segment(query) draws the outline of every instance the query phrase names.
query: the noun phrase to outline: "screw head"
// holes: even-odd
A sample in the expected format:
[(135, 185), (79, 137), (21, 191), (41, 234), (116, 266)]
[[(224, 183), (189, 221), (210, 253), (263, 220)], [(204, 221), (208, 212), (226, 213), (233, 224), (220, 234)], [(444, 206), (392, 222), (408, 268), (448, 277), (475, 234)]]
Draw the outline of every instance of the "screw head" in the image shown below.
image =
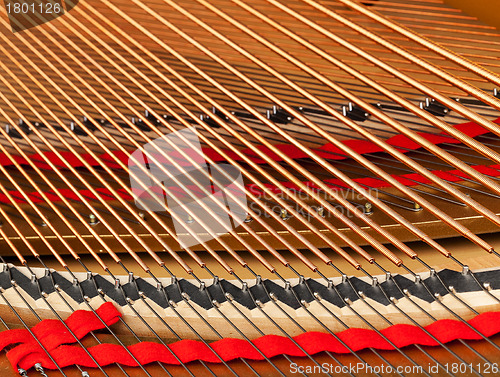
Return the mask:
[(366, 202), (364, 206), (364, 213), (368, 215), (372, 214), (373, 212), (373, 207), (371, 203), (367, 202)]
[(97, 217), (96, 218), (95, 214), (91, 213), (90, 215), (89, 213), (89, 224), (91, 225), (95, 225), (99, 223), (99, 221)]

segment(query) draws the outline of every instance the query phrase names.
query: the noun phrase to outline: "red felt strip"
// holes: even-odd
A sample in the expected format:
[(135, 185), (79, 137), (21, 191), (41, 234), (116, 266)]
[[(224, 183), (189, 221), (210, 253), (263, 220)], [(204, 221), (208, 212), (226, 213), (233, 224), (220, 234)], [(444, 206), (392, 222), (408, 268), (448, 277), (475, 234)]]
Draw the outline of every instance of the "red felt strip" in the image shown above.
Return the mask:
[[(372, 142), (365, 140), (344, 140), (343, 143), (348, 146), (356, 152), (362, 154), (367, 153), (384, 152), (384, 150)], [(389, 145), (400, 148), (401, 152), (405, 153), (409, 150), (415, 150), (422, 147), (403, 135), (397, 135), (385, 140)], [(315, 151), (321, 157), (340, 160), (348, 158), (344, 152), (334, 146), (329, 142)], [(476, 137), (490, 132), (473, 122), (469, 122), (458, 125), (453, 126), (458, 130), (471, 137)], [(274, 146), (291, 159), (308, 158), (307, 155), (294, 145), (284, 144), (279, 144)], [(449, 143), (456, 144), (460, 144), (460, 142), (444, 133), (436, 134), (424, 133), (422, 132), (418, 134), (434, 144)], [(64, 160), (69, 163), (72, 167), (83, 167), (84, 165), (77, 157), (74, 153), (67, 151), (59, 152)], [(42, 153), (58, 168), (63, 169), (67, 168), (63, 160), (57, 157), (54, 152), (46, 151)], [(226, 160), (221, 155), (211, 148), (202, 148), (205, 155), (209, 157), (215, 162), (222, 162)], [(113, 169), (120, 169), (120, 165), (117, 164), (109, 154), (102, 154), (97, 157), (109, 167)], [(50, 169), (49, 165), (45, 163), (41, 155), (35, 154), (27, 157), (38, 167), (44, 169)], [(256, 163), (260, 164), (265, 163), (251, 149), (244, 149), (241, 152), (252, 159)], [(102, 162), (98, 161), (88, 154), (79, 155), (89, 164), (94, 167), (100, 167)], [(130, 152), (126, 153), (119, 151), (112, 152), (123, 164), (127, 165)], [(283, 160), (264, 146), (260, 146), (259, 149), (264, 152), (275, 161)], [(11, 166), (13, 163), (6, 154), (0, 154), (0, 164), (3, 166)], [(232, 151), (224, 149), (223, 151), (236, 161), (241, 161), (242, 159)], [(25, 159), (19, 156), (12, 156), (20, 164), (26, 165), (29, 163)], [(500, 124), (500, 117), (492, 122)]]
[[(174, 354), (184, 363), (199, 360), (214, 363), (242, 358), (253, 360), (263, 360), (264, 358), (255, 348), (259, 350), (268, 358), (283, 354), (291, 356), (306, 356), (289, 338), (273, 335), (266, 335), (252, 341), (253, 345), (246, 340), (227, 338), (211, 343), (210, 348), (202, 342), (191, 340), (182, 340), (166, 346), (158, 343), (142, 342), (128, 347), (128, 351), (143, 365), (158, 361), (163, 363), (176, 365), (180, 362), (175, 358)], [(440, 345), (434, 338), (443, 343), (459, 339), (470, 340), (481, 340), (481, 336), (464, 323), (456, 320), (443, 319), (424, 327), (431, 336), (417, 326), (405, 324), (394, 325), (379, 331), (398, 348), (416, 344), (428, 346)], [(351, 352), (342, 343), (342, 342), (355, 351), (371, 347), (382, 350), (393, 350), (393, 346), (379, 334), (373, 330), (352, 328), (336, 334), (340, 341), (329, 333), (309, 332), (294, 337), (295, 342), (309, 354), (314, 354), (325, 351), (342, 354)], [(87, 349), (101, 366), (117, 363), (128, 366), (138, 366), (125, 348), (114, 344), (102, 344)], [(62, 345), (49, 352), (60, 367), (75, 365), (91, 368), (97, 366), (83, 349), (76, 346)], [(46, 369), (55, 369), (55, 365), (37, 344), (30, 352), (21, 353), (9, 351), (8, 357), (14, 367), (20, 367), (26, 370), (40, 362)], [(500, 312), (490, 312), (481, 314), (468, 321), (470, 325), (486, 337), (491, 336), (500, 332)]]
[[(81, 339), (86, 336), (89, 332), (105, 328), (104, 324), (111, 325), (117, 322), (121, 315), (112, 303), (103, 303), (96, 311), (97, 317), (92, 311), (78, 310), (71, 314), (64, 322), (77, 338)], [(32, 328), (31, 331), (41, 344), (49, 351), (55, 349), (63, 344), (76, 343), (75, 337), (68, 330), (61, 321), (53, 319), (47, 319), (42, 321)], [(12, 355), (16, 355), (17, 358), (23, 358), (35, 349), (41, 349), (34, 337), (25, 329), (15, 329), (2, 332), (0, 338), (0, 351), (10, 346), (18, 345), (9, 351)]]

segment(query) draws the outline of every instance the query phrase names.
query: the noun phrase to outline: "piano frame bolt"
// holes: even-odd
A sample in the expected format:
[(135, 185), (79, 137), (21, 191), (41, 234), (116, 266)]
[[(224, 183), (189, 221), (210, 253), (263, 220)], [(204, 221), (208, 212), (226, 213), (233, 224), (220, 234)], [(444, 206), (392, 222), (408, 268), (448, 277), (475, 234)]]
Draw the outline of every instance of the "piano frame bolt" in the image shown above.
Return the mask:
[(249, 214), (248, 213), (245, 219), (244, 218), (244, 223), (251, 223), (253, 221), (253, 217)]
[(366, 202), (364, 205), (363, 211), (365, 215), (369, 215), (373, 214), (373, 207), (371, 203), (370, 202)]
[(490, 284), (489, 282), (485, 282), (484, 284), (483, 282), (483, 287), (488, 291), (490, 291), (492, 289)]
[(317, 210), (318, 215), (322, 217), (325, 217), (325, 211), (323, 207), (318, 207)]
[(82, 371), (82, 377), (90, 377), (89, 373), (85, 371)]
[(98, 218), (94, 215), (96, 214), (91, 213), (90, 215), (89, 213), (89, 224), (92, 225), (97, 225), (99, 222)]
[(462, 274), (465, 275), (469, 274), (470, 270), (469, 266), (465, 265), (464, 265), (462, 269)]
[(414, 202), (413, 206), (415, 210), (422, 210), (422, 208), (419, 203), (415, 202)]

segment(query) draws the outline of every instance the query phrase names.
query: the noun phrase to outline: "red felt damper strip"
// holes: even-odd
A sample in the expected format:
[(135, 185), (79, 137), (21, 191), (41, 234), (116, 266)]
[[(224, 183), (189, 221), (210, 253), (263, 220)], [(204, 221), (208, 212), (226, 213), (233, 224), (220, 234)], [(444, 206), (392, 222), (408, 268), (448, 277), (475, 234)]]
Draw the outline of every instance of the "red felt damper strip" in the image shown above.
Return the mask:
[[(63, 159), (73, 167), (83, 167), (84, 165), (73, 152), (66, 151), (60, 152), (62, 159), (53, 152), (47, 151), (42, 153), (59, 169), (67, 168)], [(367, 153), (384, 152), (382, 148), (367, 140), (346, 140), (341, 141), (359, 154)], [(390, 145), (399, 148), (404, 153), (421, 148), (421, 146), (403, 135), (397, 135), (385, 140)], [(112, 156), (106, 153), (98, 156), (99, 161), (88, 154), (79, 154), (90, 166), (99, 167), (103, 163), (113, 169), (121, 169), (119, 165), (113, 160)], [(331, 144), (327, 143), (314, 151), (317, 155), (324, 158), (341, 160), (348, 158), (341, 150)], [(453, 126), (458, 130), (470, 137), (476, 137), (490, 132), (472, 121)], [(435, 134), (419, 132), (419, 134), (435, 145), (443, 143), (460, 144), (460, 142), (444, 133)], [(306, 154), (294, 145), (286, 144), (279, 144), (274, 146), (291, 159), (308, 158)], [(34, 154), (27, 157), (38, 167), (44, 169), (51, 169), (40, 154)], [(204, 147), (202, 152), (216, 162), (222, 162), (226, 160), (213, 149)], [(240, 151), (256, 163), (262, 164), (266, 162), (261, 159), (250, 149), (244, 149)], [(126, 153), (119, 151), (111, 152), (118, 160), (127, 165), (129, 156), (132, 151)], [(283, 160), (264, 146), (257, 147), (275, 161)], [(7, 155), (0, 153), (0, 165), (9, 166), (13, 164)], [(232, 151), (224, 149), (222, 150), (237, 162), (243, 160)], [(17, 163), (28, 165), (27, 160), (19, 156), (13, 156)], [(493, 122), (500, 124), (500, 118), (493, 120)], [(154, 156), (161, 162), (160, 156)]]
[[(78, 310), (71, 314), (64, 322), (77, 338), (81, 339), (92, 331), (103, 329), (107, 325), (111, 325), (117, 322), (121, 315), (112, 303), (103, 303), (96, 311), (97, 316), (92, 311)], [(61, 321), (53, 319), (47, 319), (42, 321), (32, 328), (31, 331), (41, 344), (48, 350), (52, 350), (63, 344), (75, 343), (76, 339), (68, 330)], [(18, 345), (11, 350), (16, 354), (21, 355), (25, 355), (33, 351), (34, 346), (40, 348), (37, 342), (27, 329), (14, 329), (1, 332), (0, 340), (0, 351), (9, 346)]]
[[(271, 335), (267, 335), (252, 341), (253, 345), (246, 340), (226, 338), (210, 344), (211, 349), (202, 342), (191, 340), (182, 340), (166, 346), (158, 343), (142, 342), (128, 347), (128, 351), (143, 365), (158, 361), (167, 364), (179, 365), (179, 361), (175, 358), (174, 354), (184, 363), (198, 360), (213, 363), (241, 358), (253, 360), (261, 360), (265, 358), (254, 348), (256, 347), (268, 358), (283, 354), (291, 356), (306, 356), (296, 344), (286, 337)], [(404, 324), (394, 325), (380, 332), (398, 348), (416, 344), (428, 346), (433, 346), (459, 339), (470, 340), (478, 340), (483, 338), (465, 323), (455, 320), (443, 319), (424, 327), (430, 335), (417, 326)], [(325, 351), (342, 354), (351, 352), (344, 346), (342, 342), (355, 351), (371, 347), (380, 350), (394, 350), (393, 346), (374, 330), (352, 328), (336, 334), (340, 341), (329, 333), (309, 332), (294, 337), (295, 342), (309, 354), (314, 354)], [(128, 366), (138, 366), (125, 348), (114, 344), (102, 344), (87, 349), (101, 366), (117, 363)], [(81, 347), (63, 345), (49, 352), (60, 367), (75, 365), (92, 368), (97, 366)], [(20, 367), (27, 370), (40, 362), (46, 369), (55, 369), (55, 365), (41, 349), (38, 347), (21, 357), (12, 351), (8, 352), (8, 358), (15, 368)], [(491, 336), (500, 332), (500, 312), (490, 312), (481, 314), (468, 321), (470, 325), (486, 337)]]

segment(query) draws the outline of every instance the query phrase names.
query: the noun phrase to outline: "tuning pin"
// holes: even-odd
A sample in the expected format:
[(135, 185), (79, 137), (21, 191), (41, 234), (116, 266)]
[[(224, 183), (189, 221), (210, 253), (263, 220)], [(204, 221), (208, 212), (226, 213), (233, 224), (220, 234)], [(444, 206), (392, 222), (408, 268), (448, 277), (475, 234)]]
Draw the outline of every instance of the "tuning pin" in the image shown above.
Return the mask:
[(272, 121), (276, 123), (286, 124), (293, 120), (293, 116), (285, 110), (274, 105), (272, 109), (271, 110), (267, 110), (267, 118)]
[(150, 111), (146, 109), (144, 113), (145, 115), (145, 117), (149, 122), (159, 124), (161, 123), (161, 120), (157, 118), (149, 112)]
[(9, 124), (5, 124), (5, 130), (11, 137), (16, 138), (22, 138), (22, 136), (18, 129), (24, 132), (26, 135), (31, 133), (31, 129), (25, 121), (19, 118), (17, 126), (13, 126)]
[[(70, 130), (76, 134), (81, 136), (85, 136), (88, 134), (86, 130), (81, 127), (80, 125), (73, 121), (71, 121), (70, 124)], [(94, 121), (89, 119), (85, 116), (83, 116), (81, 122), (87, 130), (93, 131), (97, 130), (97, 126), (94, 123)]]
[(450, 112), (450, 109), (438, 102), (433, 99), (429, 98), (426, 98), (425, 101), (420, 103), (420, 108), (421, 108), (436, 116), (438, 116), (442, 117), (446, 115)]
[[(90, 119), (85, 116), (82, 117), (82, 122), (84, 126), (88, 129), (92, 131), (96, 131), (98, 127), (96, 126), (95, 121)], [(98, 120), (99, 123), (103, 121), (104, 120)]]
[(229, 118), (220, 110), (214, 107), (212, 107), (212, 113), (214, 114), (225, 121), (229, 121)]
[(205, 123), (211, 127), (215, 128), (219, 128), (221, 127), (219, 123), (212, 117), (208, 115), (200, 115), (200, 119)]
[(149, 131), (151, 130), (151, 126), (142, 120), (142, 119), (134, 117), (131, 117), (131, 121), (133, 125), (140, 129), (142, 131)]
[(34, 366), (36, 370), (40, 373), (40, 375), (44, 377), (48, 377), (48, 376), (45, 372), (44, 368), (42, 367), (41, 363), (36, 363)]
[(363, 109), (357, 105), (352, 103), (353, 102), (349, 102), (347, 106), (342, 106), (342, 111), (343, 115), (353, 120), (362, 122), (366, 120), (370, 117), (370, 114)]

